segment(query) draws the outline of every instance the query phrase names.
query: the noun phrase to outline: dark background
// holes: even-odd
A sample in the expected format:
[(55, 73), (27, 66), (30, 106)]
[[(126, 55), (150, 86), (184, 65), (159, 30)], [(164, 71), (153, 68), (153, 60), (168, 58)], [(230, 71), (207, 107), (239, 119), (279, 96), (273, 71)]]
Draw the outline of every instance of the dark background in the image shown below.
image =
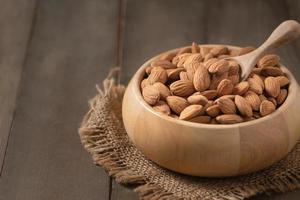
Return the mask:
[[(209, 43), (219, 43), (246, 46), (255, 46), (260, 44), (279, 23), (287, 19), (296, 19), (300, 22), (300, 1), (295, 0), (137, 0), (41, 0), (0, 0), (0, 159), (2, 171), (0, 181), (0, 200), (50, 200), (55, 199), (64, 200), (137, 199), (137, 195), (130, 190), (118, 184), (108, 176), (102, 168), (94, 166), (90, 157), (81, 145), (77, 131), (81, 120), (88, 108), (87, 101), (96, 94), (95, 84), (101, 83), (111, 68), (116, 65), (122, 65), (122, 83), (126, 84), (135, 71), (144, 61), (158, 53), (169, 49), (187, 45), (194, 41), (200, 44)], [(278, 52), (284, 62), (300, 81), (300, 39), (294, 43), (281, 48)], [(253, 199), (300, 199), (300, 190), (291, 193), (269, 197), (259, 196)]]

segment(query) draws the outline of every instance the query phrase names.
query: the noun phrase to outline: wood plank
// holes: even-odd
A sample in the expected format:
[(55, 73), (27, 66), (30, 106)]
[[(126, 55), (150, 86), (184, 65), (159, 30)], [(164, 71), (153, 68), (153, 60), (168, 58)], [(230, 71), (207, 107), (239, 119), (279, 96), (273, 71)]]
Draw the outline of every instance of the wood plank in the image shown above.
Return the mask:
[(26, 200), (45, 199), (73, 199), (109, 199), (109, 178), (102, 168), (97, 167), (92, 164), (91, 158), (81, 145), (78, 134), (78, 128), (82, 118), (88, 109), (87, 100), (96, 94), (95, 85), (103, 80), (110, 69), (116, 63), (116, 44), (118, 8), (118, 1), (100, 0), (83, 1), (77, 0), (56, 0), (52, 1), (39, 1), (32, 42), (30, 44), (24, 72), (22, 78), (20, 95), (17, 101), (17, 106), (3, 170), (3, 175), (0, 181), (0, 199), (22, 199)]
[(23, 64), (24, 60), (33, 19), (35, 1), (31, 0), (26, 2), (22, 0), (1, 0), (0, 15), (0, 70), (0, 103), (1, 107), (0, 116), (0, 176), (4, 159), (8, 139), (14, 112), (15, 105), (15, 101), (21, 76)]
[[(162, 51), (180, 46), (187, 45), (193, 41), (200, 43), (219, 43), (239, 45), (243, 46), (254, 45), (259, 45), (282, 20), (289, 19), (288, 8), (284, 1), (280, 1), (276, 4), (270, 0), (266, 1), (255, 0), (250, 2), (246, 1), (230, 0), (225, 2), (221, 0), (204, 1), (191, 1), (187, 4), (181, 1), (143, 1), (143, 3), (133, 0), (128, 0), (125, 22), (123, 71), (122, 76), (122, 82), (126, 84), (139, 66), (146, 60), (152, 56)], [(277, 52), (282, 56), (283, 62), (287, 64), (295, 75), (300, 78), (298, 69), (299, 61), (295, 49), (295, 44), (285, 47)], [(112, 199), (137, 199), (137, 196), (127, 188), (113, 182), (112, 193)], [(293, 192), (284, 194), (274, 195), (270, 197), (261, 195), (251, 199), (298, 199), (300, 195), (299, 190)]]

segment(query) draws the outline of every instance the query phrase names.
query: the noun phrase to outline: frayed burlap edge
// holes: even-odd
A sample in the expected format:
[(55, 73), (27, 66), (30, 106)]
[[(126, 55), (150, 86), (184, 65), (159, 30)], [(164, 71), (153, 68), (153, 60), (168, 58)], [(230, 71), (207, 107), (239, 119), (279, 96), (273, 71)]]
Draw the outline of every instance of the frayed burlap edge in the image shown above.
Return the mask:
[[(141, 199), (147, 199), (151, 200), (162, 199), (215, 199), (217, 200), (222, 199), (227, 200), (240, 199), (244, 199), (255, 195), (261, 193), (269, 194), (290, 191), (300, 188), (300, 173), (298, 167), (284, 172), (285, 176), (279, 178), (263, 180), (254, 184), (251, 184), (232, 188), (224, 193), (216, 191), (208, 195), (192, 197), (186, 196), (179, 196), (165, 189), (145, 175), (138, 172), (124, 162), (122, 156), (116, 147), (115, 139), (109, 138), (110, 134), (119, 130), (111, 130), (111, 125), (106, 125), (122, 119), (121, 112), (113, 112), (116, 111), (121, 111), (121, 106), (122, 98), (125, 90), (124, 86), (116, 83), (114, 76), (118, 75), (119, 71), (118, 69), (113, 69), (103, 83), (103, 91), (97, 85), (96, 87), (99, 93), (89, 101), (90, 109), (83, 119), (79, 132), (81, 141), (85, 148), (92, 156), (94, 163), (101, 166), (119, 183), (127, 185), (134, 185), (135, 187), (134, 191), (138, 193)], [(133, 146), (125, 135), (120, 135), (120, 139), (121, 141), (125, 136), (128, 146)], [(99, 113), (99, 103), (103, 104), (103, 101), (106, 108)], [(300, 145), (299, 142), (294, 150), (300, 153)], [(108, 119), (103, 120), (100, 116), (109, 116)]]

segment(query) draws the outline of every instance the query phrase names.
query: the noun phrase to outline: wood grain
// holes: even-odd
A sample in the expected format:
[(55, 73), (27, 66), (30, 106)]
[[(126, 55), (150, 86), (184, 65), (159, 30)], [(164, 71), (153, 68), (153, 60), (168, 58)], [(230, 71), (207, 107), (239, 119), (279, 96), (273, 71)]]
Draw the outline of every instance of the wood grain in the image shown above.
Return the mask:
[(5, 0), (1, 2), (0, 11), (0, 25), (1, 29), (0, 40), (0, 72), (0, 102), (1, 106), (0, 117), (0, 176), (1, 174), (2, 166), (6, 149), (7, 143), (12, 122), (15, 105), (15, 101), (18, 89), (26, 53), (28, 42), (30, 38), (30, 32), (32, 25), (33, 17), (34, 13), (35, 1), (31, 0), (26, 2), (21, 0)]
[(109, 177), (102, 169), (93, 165), (91, 158), (81, 145), (77, 129), (84, 114), (88, 108), (87, 101), (96, 94), (95, 84), (104, 79), (110, 68), (116, 61), (116, 41), (118, 6), (116, 1), (103, 0), (83, 1), (66, 0), (64, 1), (57, 0), (53, 1), (39, 1), (37, 9), (36, 23), (33, 32), (33, 36), (28, 51), (21, 83), (21, 91), (17, 103), (15, 118), (11, 132), (2, 176), (0, 182), (0, 199), (22, 199), (26, 200), (43, 199), (109, 199)]

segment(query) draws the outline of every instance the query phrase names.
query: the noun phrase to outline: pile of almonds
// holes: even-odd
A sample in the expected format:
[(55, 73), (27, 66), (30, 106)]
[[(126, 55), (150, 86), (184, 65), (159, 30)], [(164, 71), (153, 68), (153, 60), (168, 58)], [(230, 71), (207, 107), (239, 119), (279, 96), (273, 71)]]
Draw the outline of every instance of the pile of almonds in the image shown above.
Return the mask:
[(172, 117), (199, 123), (220, 124), (230, 124), (253, 120), (267, 115), (275, 111), (285, 100), (288, 94), (288, 90), (289, 80), (279, 66), (279, 56), (273, 54), (267, 55), (261, 58), (246, 81), (240, 81), (240, 67), (234, 60), (226, 60), (223, 58), (245, 54), (255, 49), (252, 47), (247, 47), (239, 49), (229, 49), (225, 46), (217, 46), (211, 47), (198, 45), (194, 42), (191, 47), (186, 47), (181, 49), (176, 53), (165, 53), (147, 67), (145, 76), (141, 83), (142, 94), (145, 101), (152, 106), (154, 110)]

